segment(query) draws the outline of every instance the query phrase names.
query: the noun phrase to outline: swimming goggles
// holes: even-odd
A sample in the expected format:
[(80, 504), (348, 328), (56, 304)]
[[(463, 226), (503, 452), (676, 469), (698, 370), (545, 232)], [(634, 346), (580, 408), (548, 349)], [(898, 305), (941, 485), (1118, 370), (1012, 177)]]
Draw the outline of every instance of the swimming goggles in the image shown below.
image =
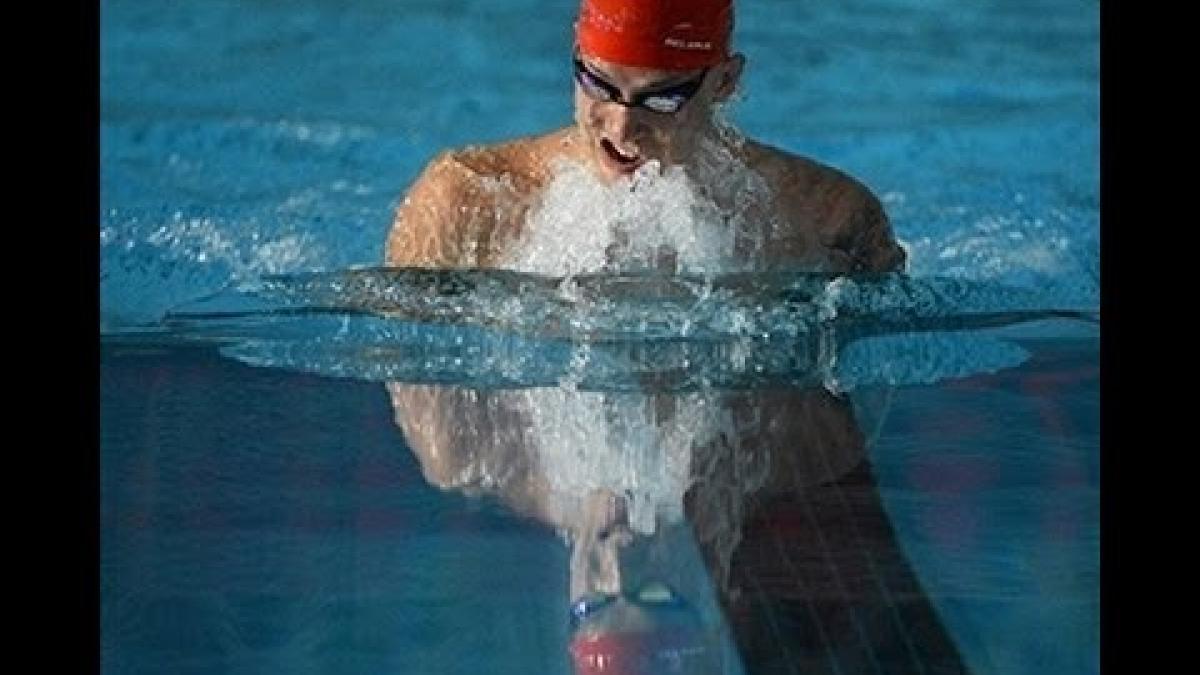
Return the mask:
[(656, 90), (634, 94), (628, 101), (624, 100), (619, 89), (592, 71), (577, 56), (573, 59), (575, 79), (586, 95), (595, 100), (615, 103), (628, 107), (638, 106), (659, 114), (672, 114), (678, 112), (699, 90), (709, 69), (705, 69), (695, 77), (682, 83)]
[(612, 593), (592, 592), (584, 595), (572, 604), (570, 610), (570, 627), (573, 632), (588, 617), (622, 597), (631, 603), (647, 609), (655, 608), (662, 609), (682, 609), (688, 606), (685, 600), (666, 584), (659, 581), (650, 581), (635, 591), (618, 594)]

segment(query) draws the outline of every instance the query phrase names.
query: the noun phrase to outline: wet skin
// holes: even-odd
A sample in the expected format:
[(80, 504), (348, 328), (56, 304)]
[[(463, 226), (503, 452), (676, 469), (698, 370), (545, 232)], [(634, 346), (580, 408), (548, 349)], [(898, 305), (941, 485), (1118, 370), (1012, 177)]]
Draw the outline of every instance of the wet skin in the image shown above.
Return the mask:
[[(662, 168), (681, 166), (703, 192), (720, 181), (705, 171), (704, 148), (717, 148), (763, 180), (767, 197), (750, 205), (735, 206), (741, 195), (712, 193), (711, 198), (724, 213), (741, 207), (752, 229), (739, 233), (735, 252), (765, 269), (783, 267), (835, 273), (874, 273), (904, 269), (905, 254), (896, 241), (882, 205), (865, 185), (833, 167), (721, 130), (713, 123), (717, 106), (733, 94), (745, 60), (736, 54), (705, 73), (698, 90), (676, 113), (666, 114), (596, 98), (574, 83), (574, 124), (549, 133), (488, 146), (473, 146), (443, 152), (432, 160), (408, 191), (398, 208), (384, 249), (387, 265), (430, 267), (494, 267), (500, 264), (528, 227), (528, 218), (562, 161), (586, 166), (599, 181), (623, 180), (647, 162), (656, 159)], [(580, 57), (588, 71), (619, 92), (622, 102), (695, 79), (702, 71), (667, 71), (623, 66), (584, 56)]]

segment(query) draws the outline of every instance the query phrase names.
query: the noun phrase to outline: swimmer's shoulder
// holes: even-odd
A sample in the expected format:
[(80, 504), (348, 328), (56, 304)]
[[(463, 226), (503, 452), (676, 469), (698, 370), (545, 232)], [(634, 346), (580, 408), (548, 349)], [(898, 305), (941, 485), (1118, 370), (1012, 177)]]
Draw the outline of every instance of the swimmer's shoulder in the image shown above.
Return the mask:
[(904, 268), (906, 256), (896, 239), (882, 203), (869, 187), (844, 171), (810, 158), (747, 139), (745, 151), (748, 162), (764, 176), (778, 200), (779, 208), (796, 228), (805, 230), (803, 238), (816, 240), (836, 258), (834, 267), (840, 272), (884, 272), (899, 271)]
[(526, 194), (544, 187), (550, 178), (555, 159), (571, 154), (573, 147), (573, 135), (569, 127), (545, 134), (522, 137), (490, 145), (472, 145), (447, 153), (446, 161), (451, 161), (479, 180), (507, 182), (517, 193)]
[(841, 170), (813, 159), (752, 140), (746, 140), (745, 150), (749, 163), (767, 178), (769, 184), (781, 198), (797, 205), (802, 203), (810, 209), (817, 208), (826, 216), (825, 222), (845, 220), (844, 216), (855, 209), (878, 206), (880, 202), (865, 184)]
[(495, 256), (501, 242), (513, 236), (520, 221), (520, 214), (531, 205), (548, 180), (554, 158), (561, 155), (569, 137), (568, 129), (547, 134), (519, 138), (495, 144), (471, 145), (442, 151), (429, 162), (402, 199), (386, 244), (385, 257), (389, 264), (420, 266), (476, 266)]

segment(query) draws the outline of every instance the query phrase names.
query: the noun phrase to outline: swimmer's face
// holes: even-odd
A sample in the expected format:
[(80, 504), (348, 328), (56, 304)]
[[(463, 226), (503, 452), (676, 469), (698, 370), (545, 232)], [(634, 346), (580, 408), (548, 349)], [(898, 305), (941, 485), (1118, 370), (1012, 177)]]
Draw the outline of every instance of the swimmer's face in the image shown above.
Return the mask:
[[(744, 59), (739, 55), (733, 56), (707, 70), (671, 71), (620, 65), (581, 54), (575, 80), (575, 100), (576, 123), (585, 145), (584, 151), (591, 166), (601, 178), (607, 181), (630, 175), (649, 160), (658, 160), (664, 168), (675, 165), (686, 165), (696, 152), (701, 139), (713, 132), (713, 113), (715, 104), (733, 95)], [(659, 112), (668, 109), (671, 98), (687, 100), (674, 112)], [(625, 105), (636, 101), (644, 101), (644, 105)]]

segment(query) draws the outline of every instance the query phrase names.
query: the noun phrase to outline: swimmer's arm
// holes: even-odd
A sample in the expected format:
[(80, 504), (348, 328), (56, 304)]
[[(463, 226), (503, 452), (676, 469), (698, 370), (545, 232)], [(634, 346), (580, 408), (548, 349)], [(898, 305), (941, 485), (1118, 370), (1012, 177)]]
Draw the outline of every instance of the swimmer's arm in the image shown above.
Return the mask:
[(737, 547), (737, 537), (745, 522), (756, 517), (760, 506), (780, 496), (787, 500), (843, 478), (867, 459), (865, 437), (854, 416), (850, 402), (821, 389), (765, 389), (729, 397), (726, 404), (733, 420), (733, 434), (721, 434), (716, 441), (698, 449), (691, 462), (693, 474), (685, 498), (685, 510), (713, 576), (723, 583), (728, 574), (728, 551)]
[(838, 170), (808, 161), (793, 161), (783, 170), (775, 170), (783, 175), (778, 188), (782, 197), (782, 208), (794, 224), (777, 243), (775, 254), (784, 258), (794, 256), (804, 260), (815, 251), (822, 251), (826, 257), (824, 271), (840, 274), (881, 274), (903, 271), (907, 256), (896, 240), (890, 222), (879, 200), (864, 183)]
[(463, 205), (470, 201), (473, 195), (465, 169), (451, 152), (443, 152), (430, 163), (410, 188), (398, 207), (385, 246), (385, 264), (392, 266), (419, 267), (455, 267), (463, 264), (465, 222)]
[(464, 444), (456, 432), (470, 432), (473, 425), (461, 426), (450, 424), (448, 419), (458, 411), (451, 390), (437, 386), (387, 382), (386, 386), (393, 409), (394, 422), (401, 431), (407, 445), (418, 461), (427, 483), (444, 490), (462, 487), (463, 479), (477, 472), (473, 470), (474, 457), (464, 451)]
[(537, 471), (532, 449), (523, 435), (524, 427), (516, 418), (507, 417), (500, 402), (474, 390), (458, 387), (387, 382), (386, 387), (393, 408), (394, 422), (403, 434), (405, 443), (417, 459), (426, 482), (441, 490), (457, 490), (466, 493), (491, 493), (518, 514), (540, 520), (554, 527), (569, 526), (548, 502), (545, 480)]
[(854, 240), (851, 251), (851, 256), (866, 272), (879, 273), (904, 272), (907, 254), (897, 241), (890, 222), (879, 200), (873, 195), (867, 193), (865, 201), (852, 226), (852, 230), (858, 233)]
[(889, 220), (879, 200), (864, 187), (846, 194), (839, 210), (848, 214), (842, 225), (835, 231), (831, 247), (845, 256), (850, 273), (882, 274), (905, 271), (906, 254), (896, 239)]
[(855, 417), (852, 405), (848, 399), (834, 395), (820, 387), (799, 389), (770, 389), (747, 394), (734, 400), (736, 413), (742, 420), (750, 420), (741, 441), (750, 447), (763, 448), (774, 453), (770, 482), (777, 489), (799, 491), (834, 481), (854, 468), (865, 459), (865, 436)]

